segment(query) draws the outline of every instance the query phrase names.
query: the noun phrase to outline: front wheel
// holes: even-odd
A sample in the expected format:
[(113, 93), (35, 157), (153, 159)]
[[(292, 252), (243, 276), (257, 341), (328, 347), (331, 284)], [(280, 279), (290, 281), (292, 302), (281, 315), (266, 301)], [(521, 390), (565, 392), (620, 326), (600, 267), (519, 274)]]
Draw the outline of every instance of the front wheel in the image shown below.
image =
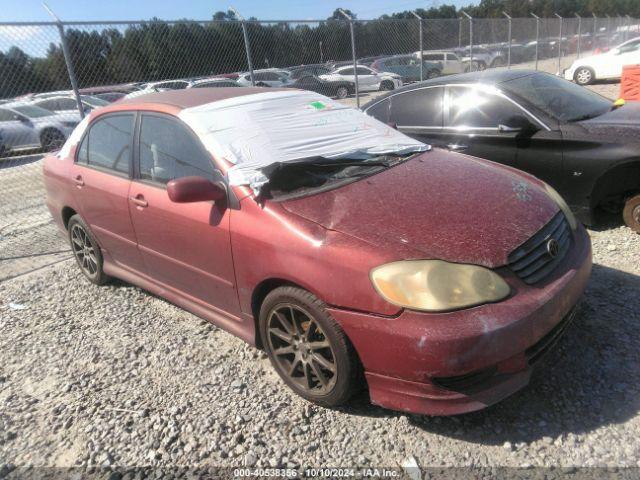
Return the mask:
[(623, 212), (623, 218), (626, 225), (633, 230), (638, 233), (640, 233), (640, 194), (632, 197), (627, 200), (624, 207)]
[(595, 79), (595, 75), (592, 69), (587, 67), (579, 67), (574, 74), (574, 80), (577, 84), (582, 86), (591, 84)]
[(268, 294), (260, 308), (260, 332), (263, 345), (275, 370), (287, 385), (300, 396), (321, 406), (334, 407), (345, 403), (360, 388), (360, 364), (354, 349), (342, 329), (326, 310), (324, 303), (307, 291), (294, 287), (280, 287)]
[(389, 80), (384, 80), (386, 81), (381, 82), (380, 86), (380, 90), (383, 91), (389, 91), (394, 90), (395, 86), (393, 82)]
[(42, 133), (41, 138), (41, 147), (46, 151), (52, 151), (61, 148), (65, 141), (65, 136), (59, 130), (53, 129), (47, 129)]
[(105, 284), (110, 278), (103, 272), (103, 259), (100, 248), (88, 227), (81, 217), (76, 214), (71, 217), (68, 223), (68, 232), (70, 244), (76, 261), (82, 272), (91, 282), (97, 285)]

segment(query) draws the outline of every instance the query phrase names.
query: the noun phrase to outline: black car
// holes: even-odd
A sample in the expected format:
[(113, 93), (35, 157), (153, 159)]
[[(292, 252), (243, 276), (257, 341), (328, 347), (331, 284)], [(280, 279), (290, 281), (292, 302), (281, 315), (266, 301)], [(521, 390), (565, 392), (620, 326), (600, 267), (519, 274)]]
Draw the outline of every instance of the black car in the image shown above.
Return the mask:
[(287, 68), (291, 73), (290, 79), (296, 80), (309, 75), (320, 75), (328, 73), (332, 70), (324, 64), (310, 64), (308, 65), (304, 65), (293, 67)]
[(345, 98), (355, 92), (355, 85), (353, 82), (324, 80), (312, 75), (303, 77), (288, 85), (289, 88), (295, 88), (313, 91), (330, 97), (335, 97), (341, 99)]
[(549, 74), (526, 70), (488, 70), (435, 79), (407, 86), (377, 98), (362, 107), (366, 113), (386, 123), (394, 125), (402, 132), (434, 146), (459, 151), (514, 167), (535, 175), (557, 189), (583, 223), (593, 225), (600, 210), (622, 212), (626, 224), (640, 233), (640, 103), (632, 103), (616, 108), (611, 101), (587, 89)]

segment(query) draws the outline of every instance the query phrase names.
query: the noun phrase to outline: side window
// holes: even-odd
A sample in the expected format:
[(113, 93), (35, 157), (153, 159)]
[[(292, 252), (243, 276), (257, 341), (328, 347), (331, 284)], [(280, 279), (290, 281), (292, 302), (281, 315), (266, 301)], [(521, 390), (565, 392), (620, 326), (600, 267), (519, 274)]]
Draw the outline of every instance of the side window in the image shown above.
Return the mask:
[(200, 176), (215, 180), (214, 168), (209, 154), (189, 130), (177, 120), (166, 117), (151, 115), (143, 115), (140, 133), (140, 178), (158, 183), (164, 184), (173, 179), (189, 176)]
[(37, 106), (52, 111), (57, 109), (57, 101), (52, 99), (53, 100), (44, 100), (40, 102), (37, 103)]
[(273, 72), (268, 72), (265, 76), (265, 80), (272, 81), (276, 81), (281, 80), (281, 77), (277, 74)]
[(347, 68), (345, 69), (339, 70), (337, 73), (341, 75), (354, 75), (354, 69), (352, 68)]
[(444, 55), (442, 54), (426, 54), (428, 55), (423, 55), (423, 60), (432, 61), (442, 61), (444, 57)]
[(60, 110), (73, 110), (77, 109), (77, 105), (75, 100), (67, 98), (63, 99), (59, 99), (57, 109)]
[(362, 67), (358, 67), (356, 70), (358, 75), (371, 75), (373, 72), (367, 68)]
[(517, 107), (507, 100), (498, 96), (472, 88), (462, 87), (451, 87), (449, 91), (449, 119), (448, 126), (455, 127), (484, 128), (497, 128), (498, 124), (506, 118), (518, 114), (523, 114)]
[(121, 115), (111, 115), (98, 120), (91, 125), (89, 132), (81, 146), (78, 157), (81, 158), (86, 144), (86, 163), (90, 166), (100, 167), (122, 173), (128, 174), (130, 170), (131, 158), (131, 145), (134, 115), (129, 113)]
[(8, 110), (0, 109), (0, 122), (5, 122), (14, 120), (14, 114)]
[(389, 122), (389, 112), (390, 100), (383, 100), (366, 110), (366, 114), (367, 114), (386, 124)]
[[(266, 73), (262, 72), (257, 72), (259, 73), (254, 73), (254, 79), (255, 81), (264, 80), (268, 80), (267, 75)], [(251, 79), (249, 74), (246, 78), (247, 79), (250, 81)]]
[(409, 127), (413, 126), (426, 127), (441, 127), (443, 123), (443, 88), (427, 88), (409, 91), (401, 94), (391, 96), (390, 121), (395, 123), (400, 127), (405, 126)]
[(619, 48), (619, 50), (620, 54), (632, 52), (637, 50), (640, 49), (640, 41), (634, 41), (636, 42), (631, 42)]

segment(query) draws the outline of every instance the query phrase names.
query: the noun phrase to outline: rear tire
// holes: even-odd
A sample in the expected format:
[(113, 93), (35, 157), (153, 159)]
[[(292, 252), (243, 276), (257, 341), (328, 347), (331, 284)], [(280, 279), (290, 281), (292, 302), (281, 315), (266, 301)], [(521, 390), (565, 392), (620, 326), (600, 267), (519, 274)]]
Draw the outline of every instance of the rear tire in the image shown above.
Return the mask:
[(99, 246), (89, 228), (80, 215), (76, 214), (69, 219), (68, 226), (68, 233), (70, 245), (77, 263), (84, 276), (91, 282), (97, 285), (103, 285), (109, 281), (110, 277), (105, 274), (103, 268), (103, 257)]
[(574, 80), (576, 84), (583, 86), (591, 84), (595, 79), (595, 72), (591, 68), (587, 67), (579, 67), (574, 74)]
[(64, 143), (66, 139), (64, 135), (59, 130), (51, 128), (46, 130), (42, 132), (41, 137), (41, 147), (47, 152), (61, 148)]
[(325, 407), (334, 407), (346, 403), (349, 399), (361, 386), (361, 366), (355, 350), (343, 330), (327, 311), (325, 304), (309, 292), (295, 287), (288, 286), (278, 288), (269, 293), (261, 305), (259, 323), (262, 344), (275, 370), (282, 379), (295, 393), (312, 402)]
[(628, 199), (625, 204), (623, 211), (623, 218), (626, 225), (630, 228), (637, 233), (640, 233), (640, 193)]
[(429, 70), (427, 73), (426, 79), (432, 79), (436, 78), (440, 76), (440, 72), (439, 71), (434, 69), (435, 70)]

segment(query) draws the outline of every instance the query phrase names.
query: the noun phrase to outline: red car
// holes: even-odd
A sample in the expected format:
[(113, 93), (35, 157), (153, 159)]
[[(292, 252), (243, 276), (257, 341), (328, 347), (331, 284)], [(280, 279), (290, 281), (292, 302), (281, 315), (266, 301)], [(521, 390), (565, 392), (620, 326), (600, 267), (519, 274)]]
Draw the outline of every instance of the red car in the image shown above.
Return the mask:
[(353, 109), (311, 92), (269, 88), (207, 88), (156, 93), (122, 101), (91, 113), (57, 155), (45, 158), (44, 169), (48, 208), (61, 229), (67, 234), (80, 269), (91, 282), (101, 285), (113, 276), (157, 294), (266, 351), (279, 375), (298, 395), (324, 406), (340, 405), (365, 384), (373, 403), (393, 409), (433, 415), (450, 415), (482, 409), (526, 386), (532, 368), (568, 327), (591, 270), (591, 241), (557, 192), (530, 175), (485, 160), (428, 147)]

